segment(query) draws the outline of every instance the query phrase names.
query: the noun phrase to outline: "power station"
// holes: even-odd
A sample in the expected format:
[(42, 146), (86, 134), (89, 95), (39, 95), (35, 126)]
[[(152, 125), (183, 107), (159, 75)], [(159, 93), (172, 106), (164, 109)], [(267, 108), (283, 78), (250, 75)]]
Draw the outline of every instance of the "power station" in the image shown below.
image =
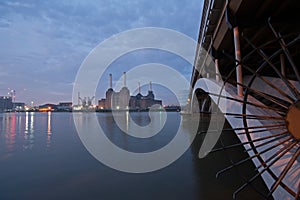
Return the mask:
[(112, 74), (109, 74), (109, 87), (107, 91), (106, 92), (106, 98), (100, 99), (98, 102), (98, 108), (101, 110), (146, 110), (150, 108), (150, 107), (154, 105), (158, 105), (160, 108), (162, 105), (162, 100), (156, 100), (152, 88), (152, 84), (153, 83), (149, 82), (149, 87), (148, 94), (144, 96), (141, 93), (140, 87), (140, 83), (138, 83), (138, 94), (134, 96), (130, 96), (130, 90), (127, 88), (126, 83), (126, 72), (124, 72), (123, 75), (123, 86), (119, 92), (113, 90), (112, 85)]

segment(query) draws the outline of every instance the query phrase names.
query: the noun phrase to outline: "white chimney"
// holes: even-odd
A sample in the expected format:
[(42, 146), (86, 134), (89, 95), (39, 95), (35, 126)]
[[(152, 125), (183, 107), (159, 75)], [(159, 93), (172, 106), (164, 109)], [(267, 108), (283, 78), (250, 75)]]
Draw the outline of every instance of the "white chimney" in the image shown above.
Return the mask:
[(126, 86), (126, 72), (123, 72), (124, 83), (123, 84), (125, 88)]
[(152, 82), (150, 80), (149, 87), (149, 91), (152, 91)]
[(138, 93), (141, 93), (140, 86), (140, 82), (138, 82)]
[(109, 88), (112, 88), (112, 74), (109, 74)]

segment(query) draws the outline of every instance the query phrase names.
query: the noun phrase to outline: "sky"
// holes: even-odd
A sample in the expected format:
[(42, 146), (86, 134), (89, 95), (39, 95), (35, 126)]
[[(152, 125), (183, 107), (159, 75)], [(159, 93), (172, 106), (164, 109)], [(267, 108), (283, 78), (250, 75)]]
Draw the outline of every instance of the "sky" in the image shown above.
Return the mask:
[[(46, 103), (56, 103), (72, 100), (72, 91), (75, 78), (81, 64), (88, 55), (99, 43), (112, 36), (130, 29), (148, 27), (157, 27), (173, 29), (197, 40), (202, 7), (202, 0), (158, 0), (152, 1), (144, 0), (26, 0), (0, 0), (0, 95), (6, 95), (10, 88), (16, 91), (16, 101), (29, 103), (33, 101), (35, 105)], [(133, 52), (127, 59), (121, 58), (114, 63), (123, 67), (112, 67), (107, 73), (112, 73), (117, 78), (130, 66), (154, 61), (176, 66), (178, 70), (188, 78), (191, 76), (192, 68), (183, 59), (174, 58), (166, 52), (148, 50), (140, 52)], [(96, 99), (103, 98), (107, 87), (107, 79), (101, 79), (96, 94)], [(165, 98), (165, 91), (155, 85), (153, 89), (158, 98)], [(167, 104), (172, 104), (172, 100), (162, 99)], [(147, 86), (142, 86), (142, 93), (147, 91)], [(165, 61), (172, 60), (172, 62)]]

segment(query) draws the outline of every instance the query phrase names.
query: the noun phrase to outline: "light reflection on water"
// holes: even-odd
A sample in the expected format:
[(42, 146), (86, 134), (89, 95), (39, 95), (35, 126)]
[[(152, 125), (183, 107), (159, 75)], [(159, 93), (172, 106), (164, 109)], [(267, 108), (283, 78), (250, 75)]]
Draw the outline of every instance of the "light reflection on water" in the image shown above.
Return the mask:
[(50, 112), (48, 112), (47, 128), (47, 141), (46, 146), (49, 148), (51, 144), (51, 134), (52, 136), (51, 129), (51, 119), (52, 113)]
[[(74, 200), (89, 199), (106, 199), (111, 200), (128, 199), (132, 200), (141, 199), (145, 200), (162, 199), (187, 199), (191, 200), (206, 199), (230, 199), (237, 184), (232, 180), (238, 176), (229, 176), (223, 180), (215, 180), (215, 172), (223, 167), (219, 166), (225, 162), (225, 156), (209, 156), (201, 161), (197, 157), (200, 143), (193, 143), (191, 148), (176, 162), (161, 170), (144, 174), (129, 174), (116, 171), (101, 164), (91, 156), (82, 144), (76, 132), (73, 122), (72, 113), (50, 113), (0, 113), (0, 199), (56, 199), (60, 200), (70, 199)], [(99, 121), (107, 132), (107, 136), (116, 144), (125, 149), (139, 151), (151, 150), (160, 148), (171, 140), (181, 114), (175, 113), (169, 113), (169, 117), (162, 132), (149, 140), (141, 141), (122, 134), (114, 122), (110, 113), (97, 113)], [(129, 114), (138, 123), (145, 126), (149, 121), (148, 113), (127, 113), (126, 118), (126, 127), (130, 126), (129, 121)], [(253, 192), (240, 197), (242, 199), (257, 199)], [(83, 124), (89, 120), (89, 114), (85, 113), (81, 115)], [(204, 131), (207, 121), (202, 121), (201, 127)], [(188, 125), (184, 124), (183, 128), (188, 129)]]
[(29, 112), (31, 113), (26, 112), (25, 115), (25, 123), (24, 142), (23, 148), (26, 150), (27, 149), (31, 149), (34, 145), (34, 117), (35, 113), (33, 112)]
[(14, 151), (13, 150), (16, 139), (16, 115), (10, 115), (12, 116), (7, 116), (4, 118), (3, 119), (3, 124), (4, 124), (6, 128), (5, 133), (6, 131), (5, 138), (5, 143), (7, 146), (8, 152)]
[[(25, 113), (0, 113), (0, 119), (1, 123), (0, 130), (0, 140), (6, 145), (2, 145), (0, 150), (4, 150), (7, 152), (14, 152), (14, 149), (22, 147), (22, 150), (28, 150), (33, 148), (35, 144), (35, 135), (37, 131), (40, 137), (42, 132), (47, 134), (46, 143), (46, 147), (50, 147), (51, 143), (51, 137), (52, 133), (51, 126), (51, 120), (52, 112), (45, 113), (41, 113), (27, 112)], [(35, 120), (37, 116), (38, 120), (37, 124), (38, 122), (37, 128)], [(47, 127), (44, 127), (45, 121), (47, 119)]]

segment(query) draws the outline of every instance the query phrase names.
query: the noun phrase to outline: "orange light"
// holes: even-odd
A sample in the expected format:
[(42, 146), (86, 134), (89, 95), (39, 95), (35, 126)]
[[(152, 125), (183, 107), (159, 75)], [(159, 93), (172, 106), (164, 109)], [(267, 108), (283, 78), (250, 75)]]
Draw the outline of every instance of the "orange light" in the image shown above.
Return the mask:
[(46, 108), (39, 108), (39, 112), (43, 112), (52, 111), (52, 108), (50, 106)]

